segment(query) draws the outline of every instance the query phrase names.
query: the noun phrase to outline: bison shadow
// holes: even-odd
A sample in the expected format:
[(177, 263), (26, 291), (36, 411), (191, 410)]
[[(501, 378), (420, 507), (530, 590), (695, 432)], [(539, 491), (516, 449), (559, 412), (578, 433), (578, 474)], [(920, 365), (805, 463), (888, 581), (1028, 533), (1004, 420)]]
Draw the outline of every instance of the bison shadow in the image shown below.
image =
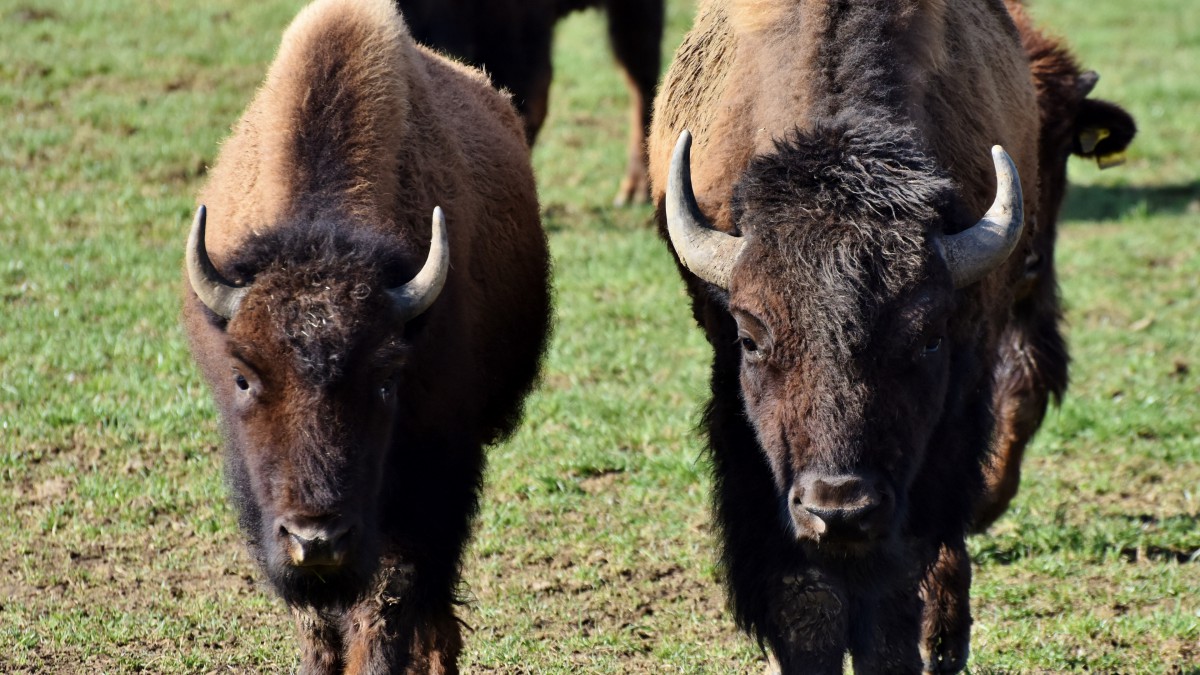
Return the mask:
[(1119, 220), (1131, 216), (1174, 215), (1188, 213), (1200, 213), (1200, 180), (1188, 183), (1144, 186), (1122, 186), (1070, 185), (1061, 212), (1062, 221), (1088, 221), (1099, 222)]

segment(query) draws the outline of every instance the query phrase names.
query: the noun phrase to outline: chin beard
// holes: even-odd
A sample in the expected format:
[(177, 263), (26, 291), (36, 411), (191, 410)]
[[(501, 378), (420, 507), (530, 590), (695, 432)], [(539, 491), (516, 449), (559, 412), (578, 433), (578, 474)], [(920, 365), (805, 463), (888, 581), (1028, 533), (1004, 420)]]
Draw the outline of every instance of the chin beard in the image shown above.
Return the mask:
[(332, 609), (348, 607), (353, 604), (369, 590), (374, 570), (373, 558), (371, 565), (356, 563), (336, 568), (300, 568), (284, 563), (267, 564), (266, 572), (272, 588), (289, 606), (308, 607), (319, 609)]

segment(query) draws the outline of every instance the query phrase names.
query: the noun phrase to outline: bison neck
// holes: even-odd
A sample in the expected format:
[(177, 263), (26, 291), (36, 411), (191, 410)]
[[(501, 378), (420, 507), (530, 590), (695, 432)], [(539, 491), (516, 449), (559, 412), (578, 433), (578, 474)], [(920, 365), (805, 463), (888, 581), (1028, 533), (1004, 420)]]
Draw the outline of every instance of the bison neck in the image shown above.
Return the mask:
[[(264, 83), (224, 146), (220, 166), (200, 196), (211, 214), (208, 248), (218, 266), (244, 240), (287, 222), (318, 219), (323, 211), (370, 221), (390, 221), (405, 199), (415, 198), (408, 183), (421, 182), (421, 164), (400, 165), (408, 159), (408, 147), (441, 132), (429, 109), (429, 80), (424, 59), (404, 33), (404, 25), (371, 15), (381, 7), (373, 3), (331, 5), (327, 3), (308, 6), (285, 33), (278, 55)], [(420, 195), (422, 201), (432, 209), (432, 196)]]
[[(775, 141), (797, 128), (810, 128), (817, 119), (855, 115), (911, 127), (938, 160), (964, 188), (964, 199), (970, 210), (983, 214), (995, 189), (988, 148), (1002, 144), (1016, 162), (1021, 175), (1036, 175), (1037, 109), (1027, 61), (1014, 26), (1002, 3), (989, 0), (948, 4), (940, 0), (708, 0), (701, 6), (694, 28), (685, 39), (660, 90), (651, 149), (656, 195), (662, 188), (670, 151), (680, 131), (688, 128), (694, 136), (692, 178), (697, 198), (706, 215), (722, 230), (732, 230), (731, 189), (753, 156), (772, 152)], [(1026, 205), (1032, 205), (1037, 183), (1030, 181), (1026, 188)]]
[(798, 0), (783, 3), (752, 0), (733, 4), (730, 21), (737, 38), (734, 68), (758, 73), (758, 77), (739, 78), (738, 92), (755, 119), (766, 123), (757, 130), (754, 145), (757, 153), (771, 151), (771, 141), (811, 120), (853, 113), (874, 118), (917, 119), (923, 116), (921, 103), (926, 96), (928, 66), (940, 61), (945, 18), (940, 3), (927, 0), (871, 0), (852, 2), (845, 0)]

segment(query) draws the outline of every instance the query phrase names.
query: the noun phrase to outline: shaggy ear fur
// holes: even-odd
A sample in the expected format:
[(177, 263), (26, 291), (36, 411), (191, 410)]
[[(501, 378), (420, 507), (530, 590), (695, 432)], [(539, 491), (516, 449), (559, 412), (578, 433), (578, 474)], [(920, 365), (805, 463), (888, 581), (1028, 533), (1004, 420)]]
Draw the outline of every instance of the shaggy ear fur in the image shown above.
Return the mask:
[(1137, 132), (1136, 124), (1131, 115), (1118, 105), (1104, 100), (1086, 99), (1081, 102), (1075, 122), (1075, 131), (1071, 153), (1083, 157), (1096, 159), (1102, 168), (1107, 168), (1106, 162), (1118, 157), (1125, 151)]

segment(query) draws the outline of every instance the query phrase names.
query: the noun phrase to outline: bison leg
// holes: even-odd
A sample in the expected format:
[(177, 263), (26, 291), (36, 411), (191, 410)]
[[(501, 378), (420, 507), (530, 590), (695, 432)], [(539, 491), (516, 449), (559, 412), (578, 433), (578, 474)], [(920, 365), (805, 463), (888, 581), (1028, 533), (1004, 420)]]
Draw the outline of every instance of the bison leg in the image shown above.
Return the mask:
[[(1015, 308), (1015, 316), (1003, 336), (995, 381), (994, 408), (996, 412), (995, 452), (984, 466), (985, 490), (974, 509), (973, 530), (982, 532), (1004, 513), (1018, 489), (1024, 450), (1042, 423), (1051, 395), (1060, 399), (1067, 386), (1067, 349), (1058, 327), (1060, 316), (1053, 268), (1040, 271), (1037, 288)], [(1050, 265), (1049, 252), (1042, 258)]]
[(334, 675), (342, 671), (342, 651), (341, 624), (339, 620), (322, 614), (312, 609), (292, 607), (300, 642), (301, 660), (299, 671), (300, 675)]
[(410, 566), (388, 566), (380, 573), (375, 592), (350, 609), (346, 618), (346, 637), (347, 649), (345, 673), (352, 675), (381, 675), (402, 673), (408, 675), (458, 675), (457, 661), (462, 648), (461, 629), (451, 606), (435, 609), (418, 608), (411, 593), (413, 571)]
[(650, 193), (645, 144), (651, 117), (651, 109), (660, 67), (660, 54), (664, 20), (663, 0), (608, 0), (606, 4), (609, 37), (614, 54), (623, 69), (632, 100), (626, 172), (613, 203), (618, 206), (649, 201)]
[(549, 92), (553, 74), (548, 45), (544, 61), (539, 60), (536, 67), (528, 75), (522, 87), (522, 94), (517, 94), (514, 90), (514, 98), (524, 123), (527, 143), (532, 148), (548, 114)]
[(965, 668), (969, 653), (970, 627), (972, 622), (969, 601), (971, 574), (970, 562), (964, 540), (951, 543), (942, 543), (937, 559), (927, 572), (921, 584), (921, 595), (924, 602), (920, 651), (926, 673), (957, 673)]
[(816, 570), (808, 570), (797, 574), (784, 576), (771, 592), (768, 602), (769, 619), (762, 627), (773, 657), (772, 665), (777, 665), (780, 675), (829, 673), (841, 675), (848, 641), (849, 608), (844, 590)]
[(876, 673), (910, 673), (916, 675), (922, 672), (922, 660), (920, 650), (922, 604), (917, 585), (912, 583), (901, 587), (883, 597), (869, 597), (854, 603), (855, 620), (851, 636), (851, 650), (854, 672), (861, 675)]

